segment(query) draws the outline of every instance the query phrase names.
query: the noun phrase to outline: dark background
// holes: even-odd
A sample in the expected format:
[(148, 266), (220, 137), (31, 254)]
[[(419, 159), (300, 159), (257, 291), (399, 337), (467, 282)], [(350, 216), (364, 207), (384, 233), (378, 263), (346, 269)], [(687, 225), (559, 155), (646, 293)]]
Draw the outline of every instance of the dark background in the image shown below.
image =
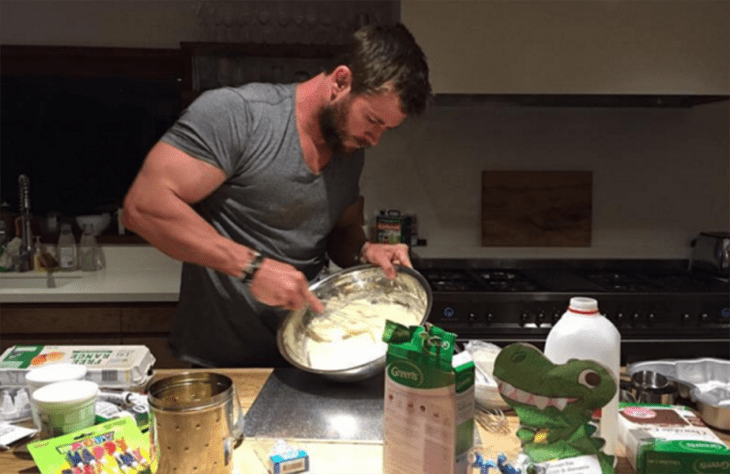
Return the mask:
[(31, 212), (38, 217), (54, 210), (69, 216), (110, 211), (119, 207), (147, 152), (180, 114), (180, 82), (172, 79), (146, 79), (123, 77), (68, 77), (53, 75), (3, 75), (0, 89), (2, 109), (0, 128), (0, 169), (2, 201), (9, 203), (13, 212), (18, 212), (18, 176), (23, 172), (30, 177)]

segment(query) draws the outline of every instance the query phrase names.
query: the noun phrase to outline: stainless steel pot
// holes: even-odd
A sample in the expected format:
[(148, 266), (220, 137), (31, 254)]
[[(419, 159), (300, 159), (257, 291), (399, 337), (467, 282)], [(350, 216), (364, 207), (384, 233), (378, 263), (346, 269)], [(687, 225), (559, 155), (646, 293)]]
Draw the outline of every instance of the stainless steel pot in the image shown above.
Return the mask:
[(632, 374), (631, 389), (630, 391), (636, 403), (657, 404), (672, 405), (676, 401), (677, 390), (673, 383), (668, 380), (665, 376), (656, 372), (648, 371), (641, 371)]
[(726, 403), (722, 406), (713, 404), (709, 402), (703, 402), (700, 398), (696, 402), (701, 419), (714, 428), (725, 430), (730, 430), (730, 403)]
[[(381, 268), (373, 265), (360, 265), (333, 274), (311, 285), (310, 289), (325, 305), (325, 310), (317, 315), (308, 308), (290, 312), (282, 321), (277, 332), (278, 348), (283, 357), (296, 368), (337, 381), (349, 382), (367, 379), (383, 372), (385, 365), (385, 344), (380, 342), (387, 315), (385, 309), (389, 305), (397, 305), (411, 316), (413, 325), (423, 324), (428, 316), (432, 303), (432, 294), (426, 279), (415, 270), (405, 267), (397, 267), (397, 277), (392, 280), (387, 279)], [(313, 337), (319, 337), (311, 328), (328, 321), (335, 325), (348, 320), (342, 318), (349, 306), (358, 303), (365, 313), (361, 318), (380, 325), (380, 334), (372, 334), (374, 344), (373, 357), (351, 366), (334, 368), (323, 368), (315, 363), (309, 353)], [(357, 350), (363, 346), (348, 346), (344, 338), (331, 341), (333, 360), (341, 360), (351, 355), (342, 351)]]
[(710, 358), (686, 359), (677, 359), (639, 362), (628, 367), (628, 374), (633, 374), (643, 371), (650, 371), (658, 373), (664, 376), (677, 386), (680, 395), (684, 398), (691, 398), (696, 404), (702, 420), (714, 428), (726, 430), (730, 429), (730, 360)]

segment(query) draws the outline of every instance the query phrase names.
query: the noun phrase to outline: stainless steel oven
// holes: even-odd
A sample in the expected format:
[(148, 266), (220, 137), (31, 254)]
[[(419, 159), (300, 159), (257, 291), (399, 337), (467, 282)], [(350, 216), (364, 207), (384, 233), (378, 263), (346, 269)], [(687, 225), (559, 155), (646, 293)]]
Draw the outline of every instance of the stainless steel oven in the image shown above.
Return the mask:
[(503, 346), (513, 342), (529, 342), (542, 349), (549, 330), (565, 310), (571, 296), (585, 296), (597, 299), (601, 311), (618, 327), (622, 337), (622, 364), (662, 358), (730, 357), (730, 286), (727, 280), (688, 270), (688, 262), (683, 260), (508, 260), (414, 259), (414, 265), (428, 281), (433, 293), (433, 305), (428, 321), (456, 333), (460, 341), (479, 339)]

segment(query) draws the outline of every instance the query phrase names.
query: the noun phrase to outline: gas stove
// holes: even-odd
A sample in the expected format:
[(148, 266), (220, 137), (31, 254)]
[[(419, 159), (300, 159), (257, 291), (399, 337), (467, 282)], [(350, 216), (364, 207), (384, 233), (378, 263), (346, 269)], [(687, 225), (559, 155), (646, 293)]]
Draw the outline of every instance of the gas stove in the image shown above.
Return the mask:
[(595, 297), (601, 310), (616, 326), (622, 334), (622, 362), (626, 363), (663, 358), (715, 357), (730, 358), (730, 285), (727, 280), (688, 271), (687, 260), (540, 260), (528, 261), (435, 259), (414, 261), (414, 265), (428, 281), (433, 294), (433, 304), (428, 321), (456, 333), (461, 341), (477, 339), (504, 345), (514, 342), (529, 342), (542, 349), (547, 333), (566, 309), (571, 296)]

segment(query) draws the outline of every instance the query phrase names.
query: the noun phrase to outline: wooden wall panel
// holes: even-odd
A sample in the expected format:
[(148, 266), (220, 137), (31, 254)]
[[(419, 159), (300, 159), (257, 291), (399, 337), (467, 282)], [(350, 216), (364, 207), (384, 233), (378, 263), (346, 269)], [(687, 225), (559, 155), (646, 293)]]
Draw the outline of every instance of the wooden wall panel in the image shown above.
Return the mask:
[(482, 201), (481, 214), (482, 246), (523, 247), (586, 247), (591, 245), (592, 211), (592, 171), (483, 171), (482, 176)]

